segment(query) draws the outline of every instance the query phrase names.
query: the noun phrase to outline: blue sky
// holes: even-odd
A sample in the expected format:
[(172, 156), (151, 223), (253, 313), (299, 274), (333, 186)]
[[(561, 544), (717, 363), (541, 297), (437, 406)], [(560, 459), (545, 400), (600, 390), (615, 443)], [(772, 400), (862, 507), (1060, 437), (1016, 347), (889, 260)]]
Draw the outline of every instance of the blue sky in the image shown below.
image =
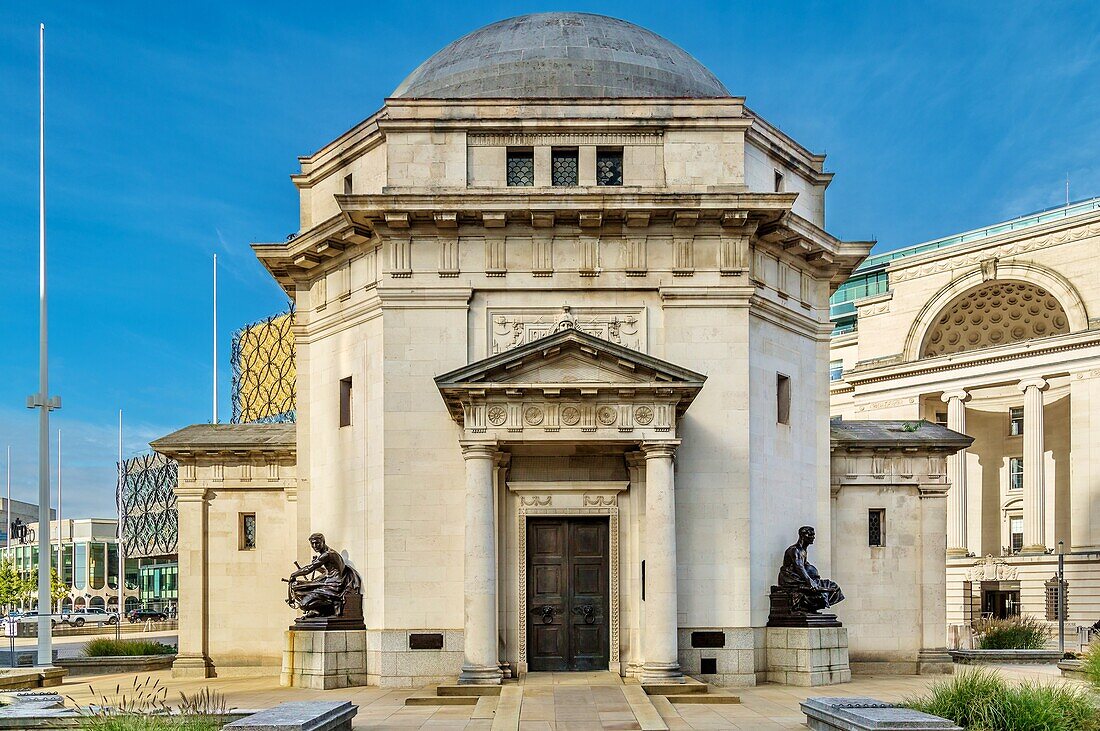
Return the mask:
[(529, 11), (580, 10), (619, 16), (660, 33), (695, 55), (756, 111), (814, 151), (829, 153), (827, 168), (837, 174), (828, 196), (828, 229), (842, 238), (878, 238), (881, 250), (926, 240), (1064, 202), (1064, 177), (1070, 173), (1073, 199), (1100, 195), (1100, 13), (1094, 3), (939, 2), (935, 3), (634, 2), (599, 3), (463, 2), (322, 4), (293, 2), (177, 3), (70, 2), (8, 3), (0, 19), (0, 253), (6, 270), (3, 345), (0, 355), (0, 446), (13, 445), (13, 498), (35, 499), (36, 419), (23, 402), (37, 387), (37, 24), (47, 23), (48, 226), (50, 249), (51, 390), (65, 401), (52, 423), (64, 431), (66, 515), (108, 515), (112, 510), (117, 409), (126, 411), (126, 453), (180, 426), (210, 420), (210, 256), (219, 252), (220, 284), (222, 419), (228, 421), (229, 339), (232, 328), (283, 308), (286, 299), (250, 254), (249, 242), (280, 240), (297, 228), (296, 193), (288, 178), (296, 169), (296, 156), (314, 151), (377, 109), (386, 95), (425, 58), (455, 38), (490, 22)]

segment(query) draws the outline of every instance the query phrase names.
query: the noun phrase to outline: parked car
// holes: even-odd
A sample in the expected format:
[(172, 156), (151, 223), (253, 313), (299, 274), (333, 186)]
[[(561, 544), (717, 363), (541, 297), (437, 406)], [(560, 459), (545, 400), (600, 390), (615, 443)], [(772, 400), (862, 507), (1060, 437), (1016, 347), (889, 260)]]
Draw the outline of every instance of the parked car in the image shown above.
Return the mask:
[[(38, 612), (34, 610), (25, 612), (17, 617), (19, 624), (30, 624), (37, 625), (38, 621)], [(51, 626), (56, 627), (58, 622), (57, 618), (51, 615)]]
[(86, 624), (103, 625), (113, 625), (119, 621), (117, 613), (109, 612), (102, 608), (91, 607), (93, 608), (84, 608), (68, 612), (62, 614), (61, 621), (76, 627), (81, 627)]
[(163, 611), (151, 609), (134, 609), (129, 612), (127, 616), (130, 623), (134, 623), (148, 621), (166, 621), (168, 618), (167, 614)]

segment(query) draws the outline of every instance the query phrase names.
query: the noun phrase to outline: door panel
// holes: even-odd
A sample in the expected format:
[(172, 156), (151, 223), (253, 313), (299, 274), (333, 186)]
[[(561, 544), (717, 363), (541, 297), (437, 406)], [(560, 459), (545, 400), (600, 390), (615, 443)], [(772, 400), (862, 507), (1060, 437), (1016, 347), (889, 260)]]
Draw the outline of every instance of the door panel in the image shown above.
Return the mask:
[(530, 671), (567, 670), (601, 670), (607, 668), (609, 660), (608, 588), (609, 584), (608, 523), (607, 518), (529, 518), (528, 523), (528, 662)]

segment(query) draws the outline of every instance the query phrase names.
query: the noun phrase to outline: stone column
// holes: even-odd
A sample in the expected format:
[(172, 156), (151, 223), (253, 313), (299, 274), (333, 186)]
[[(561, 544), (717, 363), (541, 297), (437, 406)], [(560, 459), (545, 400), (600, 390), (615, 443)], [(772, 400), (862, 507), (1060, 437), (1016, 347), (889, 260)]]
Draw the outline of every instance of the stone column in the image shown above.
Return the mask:
[(1046, 381), (1040, 378), (1022, 380), (1018, 385), (1024, 396), (1023, 478), (1024, 532), (1022, 554), (1042, 554), (1046, 552), (1045, 521), (1044, 438), (1043, 407), (1043, 392), (1047, 385)]
[(195, 486), (195, 464), (181, 465), (179, 469), (182, 485), (176, 489), (179, 549), (178, 654), (172, 668), (173, 678), (206, 678), (212, 676), (212, 663), (208, 654), (208, 564), (207, 497), (205, 488)]
[(488, 443), (463, 443), (462, 447), (466, 471), (465, 516), (464, 596), (464, 658), (459, 682), (463, 684), (501, 684), (501, 673), (498, 654), (496, 542), (494, 518), (494, 493), (495, 445)]
[(645, 620), (643, 642), (644, 662), (642, 682), (663, 683), (684, 681), (678, 660), (676, 529), (673, 458), (678, 440), (642, 443), (646, 464), (646, 533), (645, 556), (646, 563), (645, 586)]
[(919, 598), (921, 613), (921, 648), (917, 656), (918, 674), (952, 673), (952, 658), (947, 652), (947, 579), (943, 563), (944, 538), (947, 528), (946, 485), (923, 482), (918, 489), (920, 505), (920, 536), (918, 545), (920, 570)]
[[(966, 556), (968, 552), (967, 543), (967, 489), (966, 460), (967, 452), (965, 449), (948, 458), (947, 468), (949, 483), (949, 499), (947, 521), (947, 556)], [(947, 427), (959, 433), (966, 434), (965, 403), (969, 396), (966, 391), (958, 390), (944, 393), (941, 398), (948, 406)]]

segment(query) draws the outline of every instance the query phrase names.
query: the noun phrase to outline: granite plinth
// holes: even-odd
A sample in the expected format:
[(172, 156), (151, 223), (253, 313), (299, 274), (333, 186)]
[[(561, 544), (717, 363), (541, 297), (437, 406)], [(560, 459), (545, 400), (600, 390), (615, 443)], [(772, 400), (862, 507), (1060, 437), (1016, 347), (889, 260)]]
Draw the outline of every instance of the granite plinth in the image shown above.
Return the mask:
[(950, 720), (865, 697), (840, 698), (828, 697), (816, 697), (807, 699), (799, 705), (806, 716), (806, 726), (815, 731), (963, 731)]
[(849, 661), (847, 629), (840, 627), (818, 627), (784, 628), (769, 627), (766, 631), (766, 671), (767, 681), (799, 686), (817, 686), (851, 682), (851, 671)]
[(365, 630), (286, 631), (280, 680), (283, 687), (299, 687), (323, 690), (367, 685), (366, 646)]
[(226, 725), (224, 729), (246, 729), (250, 731), (350, 731), (353, 719), (357, 713), (357, 706), (345, 701), (310, 701), (308, 702), (287, 702), (273, 708), (260, 711)]

